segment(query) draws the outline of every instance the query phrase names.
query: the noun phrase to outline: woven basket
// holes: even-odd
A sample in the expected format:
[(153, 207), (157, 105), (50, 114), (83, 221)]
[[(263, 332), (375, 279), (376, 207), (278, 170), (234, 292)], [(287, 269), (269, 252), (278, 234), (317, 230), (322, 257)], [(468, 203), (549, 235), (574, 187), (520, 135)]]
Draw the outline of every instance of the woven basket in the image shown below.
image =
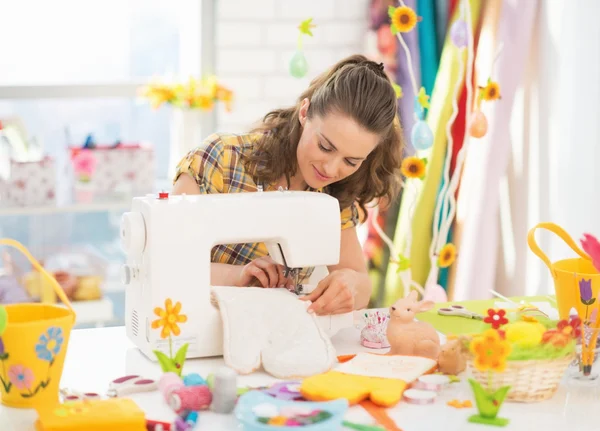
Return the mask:
[[(567, 368), (576, 356), (572, 354), (562, 358), (547, 360), (507, 361), (505, 372), (492, 374), (492, 388), (496, 389), (505, 386), (512, 386), (505, 400), (515, 402), (536, 402), (549, 399), (554, 395)], [(472, 359), (468, 359), (467, 366), (469, 374), (483, 386), (487, 388), (489, 375), (487, 371), (481, 372), (474, 367)]]

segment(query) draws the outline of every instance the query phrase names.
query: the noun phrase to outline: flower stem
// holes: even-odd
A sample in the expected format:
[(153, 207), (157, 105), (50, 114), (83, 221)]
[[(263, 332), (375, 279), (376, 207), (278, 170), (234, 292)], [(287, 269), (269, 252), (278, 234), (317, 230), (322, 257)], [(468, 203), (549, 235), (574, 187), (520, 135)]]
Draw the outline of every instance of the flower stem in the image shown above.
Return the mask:
[(169, 348), (170, 356), (171, 360), (173, 356), (172, 353), (172, 338), (170, 334), (169, 336)]
[(492, 371), (490, 370), (488, 370), (488, 390), (491, 391), (492, 391)]

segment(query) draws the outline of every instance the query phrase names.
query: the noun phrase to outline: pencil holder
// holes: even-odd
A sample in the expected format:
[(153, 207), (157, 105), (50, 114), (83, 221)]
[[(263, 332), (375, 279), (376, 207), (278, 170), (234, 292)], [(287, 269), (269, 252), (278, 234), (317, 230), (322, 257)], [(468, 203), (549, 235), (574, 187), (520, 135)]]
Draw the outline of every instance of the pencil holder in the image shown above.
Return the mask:
[[(595, 268), (589, 256), (581, 250), (567, 232), (557, 225), (552, 223), (540, 223), (531, 229), (528, 234), (528, 244), (532, 252), (538, 256), (547, 266), (554, 281), (557, 304), (560, 319), (568, 319), (570, 315), (570, 310), (575, 309), (582, 320), (586, 320), (592, 310), (591, 305), (600, 292), (600, 274)], [(535, 239), (535, 233), (536, 229), (545, 229), (559, 236), (579, 257), (551, 262), (547, 255), (541, 250)]]
[(28, 257), (32, 264), (50, 280), (57, 294), (66, 306), (46, 304), (15, 304), (5, 306), (7, 322), (5, 330), (0, 336), (0, 388), (2, 404), (10, 407), (36, 409), (44, 406), (57, 404), (59, 400), (59, 385), (62, 374), (65, 357), (71, 330), (75, 321), (75, 314), (63, 290), (53, 277), (48, 274), (20, 243), (6, 239), (0, 239), (0, 245), (7, 245), (15, 247)]
[(388, 321), (389, 321), (389, 314), (380, 311), (368, 310), (363, 317), (364, 326), (361, 331), (360, 339), (363, 346), (373, 349), (384, 349), (390, 347), (386, 334)]

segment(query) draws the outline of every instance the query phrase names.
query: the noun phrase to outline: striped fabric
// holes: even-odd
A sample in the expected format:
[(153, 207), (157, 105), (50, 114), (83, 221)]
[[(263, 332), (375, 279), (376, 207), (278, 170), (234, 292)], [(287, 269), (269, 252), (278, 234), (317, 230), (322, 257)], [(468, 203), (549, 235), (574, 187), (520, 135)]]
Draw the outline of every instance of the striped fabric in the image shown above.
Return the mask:
[[(212, 134), (200, 146), (192, 150), (179, 162), (175, 175), (174, 182), (183, 173), (187, 173), (194, 178), (200, 189), (200, 193), (226, 193), (257, 192), (257, 184), (252, 174), (246, 170), (242, 162), (243, 156), (250, 155), (262, 134), (246, 134), (242, 135), (226, 134)], [(211, 252), (211, 262), (240, 265), (244, 265), (257, 258), (269, 255), (265, 243), (249, 243), (247, 244), (225, 244), (216, 246)], [(341, 211), (341, 230), (356, 226), (359, 221), (359, 213), (356, 206), (352, 206)], [(300, 283), (306, 283), (315, 268), (302, 268), (299, 275)], [(274, 185), (270, 184), (262, 187), (265, 191), (274, 190)], [(311, 191), (327, 193), (327, 189), (309, 189)]]

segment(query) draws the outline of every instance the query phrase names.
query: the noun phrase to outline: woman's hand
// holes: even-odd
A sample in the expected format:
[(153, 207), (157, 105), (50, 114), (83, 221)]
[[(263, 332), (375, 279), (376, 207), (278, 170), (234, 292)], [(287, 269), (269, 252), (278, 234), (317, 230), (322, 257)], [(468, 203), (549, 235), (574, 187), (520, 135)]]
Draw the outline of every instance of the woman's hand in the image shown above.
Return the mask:
[(292, 279), (284, 277), (284, 266), (277, 264), (270, 256), (265, 256), (256, 259), (241, 268), (237, 281), (236, 286), (241, 287), (249, 287), (254, 286), (267, 288), (278, 287), (283, 287), (290, 288), (293, 284)]
[(353, 311), (355, 306), (355, 297), (359, 280), (359, 275), (356, 271), (349, 269), (340, 269), (331, 273), (319, 283), (313, 292), (300, 299), (312, 301), (307, 311), (312, 311), (319, 315), (337, 314), (341, 314)]

